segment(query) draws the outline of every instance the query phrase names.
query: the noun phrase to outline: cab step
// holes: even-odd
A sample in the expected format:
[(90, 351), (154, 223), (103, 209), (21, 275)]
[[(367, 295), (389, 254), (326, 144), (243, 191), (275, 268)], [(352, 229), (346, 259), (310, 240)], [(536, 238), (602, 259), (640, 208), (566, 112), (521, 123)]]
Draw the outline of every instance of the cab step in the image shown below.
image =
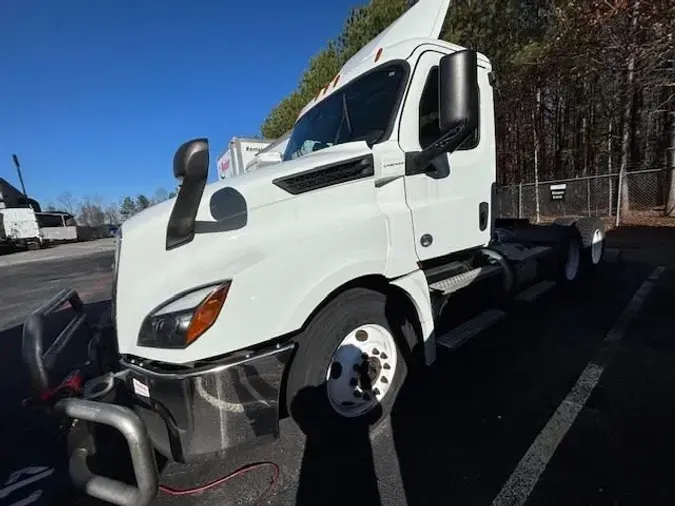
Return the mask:
[(447, 333), (437, 338), (437, 344), (452, 350), (457, 348), (486, 329), (504, 319), (506, 315), (504, 311), (497, 309), (489, 309), (479, 314), (456, 327)]
[(440, 292), (441, 294), (446, 295), (456, 292), (482, 279), (501, 273), (502, 269), (498, 266), (485, 266), (483, 267), (478, 267), (430, 284), (429, 286), (432, 291)]
[(544, 280), (531, 286), (516, 296), (515, 299), (520, 302), (525, 302), (530, 303), (534, 302), (542, 295), (550, 290), (556, 286), (556, 282), (551, 280)]

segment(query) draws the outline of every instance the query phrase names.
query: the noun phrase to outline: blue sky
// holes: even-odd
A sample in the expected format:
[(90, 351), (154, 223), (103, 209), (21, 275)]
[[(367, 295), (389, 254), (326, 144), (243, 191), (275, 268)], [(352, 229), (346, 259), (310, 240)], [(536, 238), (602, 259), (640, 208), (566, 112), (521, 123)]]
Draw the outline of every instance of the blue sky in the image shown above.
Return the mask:
[(366, 0), (333, 0), (322, 2), (303, 0), (236, 2), (225, 0), (1, 0), (0, 9), (0, 176), (19, 187), (18, 177), (10, 156), (18, 153), (28, 193), (45, 205), (67, 190), (75, 197), (98, 195), (109, 201), (140, 193), (152, 195), (159, 186), (170, 190), (174, 185), (171, 166), (174, 149), (188, 138), (207, 136), (211, 145), (211, 181), (216, 179), (215, 158), (232, 136), (258, 135), (261, 123), (275, 104), (294, 89), (311, 56), (338, 34), (352, 7)]

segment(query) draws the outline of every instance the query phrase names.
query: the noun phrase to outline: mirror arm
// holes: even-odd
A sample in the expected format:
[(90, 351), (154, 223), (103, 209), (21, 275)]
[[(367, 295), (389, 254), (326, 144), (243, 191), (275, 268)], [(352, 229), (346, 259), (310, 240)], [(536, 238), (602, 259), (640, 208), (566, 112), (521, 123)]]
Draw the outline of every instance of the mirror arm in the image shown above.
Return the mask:
[[(465, 129), (466, 121), (462, 121), (445, 133), (437, 140), (420, 152), (416, 152), (410, 153), (411, 157), (410, 166), (411, 173), (432, 172), (436, 169), (430, 170), (431, 162), (438, 156), (444, 153), (450, 154), (459, 146), (464, 139), (458, 140), (459, 136)], [(406, 160), (406, 166), (408, 166), (408, 160)]]
[(194, 177), (186, 176), (183, 179), (167, 225), (166, 242), (166, 251), (175, 248), (190, 242), (193, 240), (195, 233), (195, 222), (197, 213), (206, 184), (207, 177)]

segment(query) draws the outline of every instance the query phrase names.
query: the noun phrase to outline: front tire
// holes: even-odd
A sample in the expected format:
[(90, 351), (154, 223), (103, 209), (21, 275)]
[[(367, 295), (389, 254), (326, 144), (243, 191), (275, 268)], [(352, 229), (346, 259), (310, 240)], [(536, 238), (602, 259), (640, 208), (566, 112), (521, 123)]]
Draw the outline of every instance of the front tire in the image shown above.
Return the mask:
[(376, 426), (389, 415), (407, 373), (406, 357), (399, 344), (408, 342), (405, 333), (410, 331), (411, 325), (392, 324), (387, 316), (387, 295), (363, 288), (352, 288), (339, 294), (317, 313), (297, 339), (298, 348), (288, 374), (286, 394), (288, 412), (307, 436), (323, 439), (333, 439), (366, 432)]

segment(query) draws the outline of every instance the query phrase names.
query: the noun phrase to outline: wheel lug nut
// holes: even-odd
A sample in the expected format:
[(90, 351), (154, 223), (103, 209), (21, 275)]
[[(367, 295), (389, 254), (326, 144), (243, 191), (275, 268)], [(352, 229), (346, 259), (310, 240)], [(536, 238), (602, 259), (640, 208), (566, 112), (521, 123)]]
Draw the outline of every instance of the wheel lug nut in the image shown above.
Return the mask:
[(355, 335), (356, 339), (361, 342), (365, 341), (368, 337), (368, 333), (366, 331), (362, 330), (358, 330)]
[(385, 360), (389, 357), (385, 354), (387, 353), (382, 352), (384, 353), (381, 353), (380, 358), (383, 360)]
[(368, 355), (366, 353), (362, 353), (361, 358), (365, 360), (368, 359)]
[(381, 377), (381, 382), (386, 384), (387, 382), (388, 384), (388, 379), (384, 376)]
[(387, 370), (391, 369), (390, 365), (388, 363), (384, 363), (386, 364), (383, 364), (383, 369)]
[(372, 391), (373, 394), (377, 396), (378, 395), (380, 395), (380, 392), (378, 388), (374, 388)]
[(376, 348), (374, 348), (372, 352), (374, 356), (375, 355), (379, 355), (380, 353), (378, 349)]

